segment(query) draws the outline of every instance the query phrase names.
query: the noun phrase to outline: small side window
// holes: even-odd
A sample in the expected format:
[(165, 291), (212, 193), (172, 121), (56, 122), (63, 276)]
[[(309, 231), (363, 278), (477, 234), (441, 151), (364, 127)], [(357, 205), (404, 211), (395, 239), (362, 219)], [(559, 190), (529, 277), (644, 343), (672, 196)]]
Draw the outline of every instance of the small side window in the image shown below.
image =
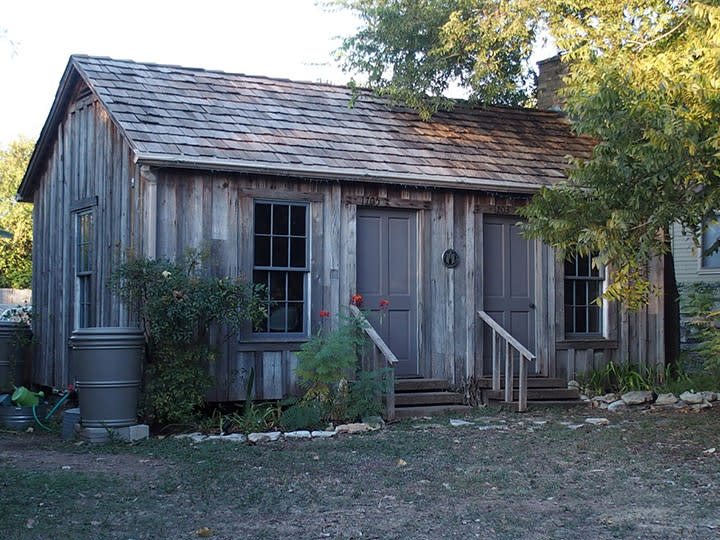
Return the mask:
[(564, 300), (565, 332), (567, 336), (601, 336), (603, 331), (603, 308), (595, 301), (603, 294), (604, 273), (603, 269), (594, 267), (590, 256), (575, 255), (564, 262)]
[(94, 296), (93, 287), (93, 279), (95, 267), (94, 258), (94, 216), (92, 208), (74, 212), (74, 239), (75, 309), (75, 328), (84, 328), (93, 326), (93, 300)]

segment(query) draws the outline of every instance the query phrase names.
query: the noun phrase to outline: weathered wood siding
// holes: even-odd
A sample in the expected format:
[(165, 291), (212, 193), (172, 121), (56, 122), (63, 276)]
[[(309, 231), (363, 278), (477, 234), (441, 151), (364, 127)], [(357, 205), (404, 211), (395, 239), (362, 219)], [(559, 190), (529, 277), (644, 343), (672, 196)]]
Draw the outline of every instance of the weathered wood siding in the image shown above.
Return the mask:
[(663, 276), (663, 268), (662, 259), (655, 259), (650, 263), (649, 272), (650, 281), (659, 287), (656, 294), (651, 295), (648, 305), (637, 312), (631, 312), (620, 308), (614, 303), (605, 304), (604, 339), (563, 339), (562, 286), (562, 266), (558, 263), (556, 269), (556, 280), (560, 284), (555, 293), (557, 307), (555, 328), (556, 338), (556, 361), (551, 365), (550, 376), (571, 380), (588, 371), (601, 368), (611, 361), (620, 364), (634, 364), (648, 368), (651, 372), (662, 373), (665, 366), (665, 348), (664, 325), (665, 309), (662, 290)]
[(135, 199), (131, 182), (135, 170), (130, 149), (103, 109), (92, 96), (77, 98), (58, 127), (55, 140), (45, 161), (47, 165), (34, 195), (33, 300), (37, 317), (34, 321), (35, 355), (33, 378), (35, 383), (62, 388), (70, 382), (69, 361), (69, 339), (74, 323), (75, 284), (72, 212), (80, 206), (92, 207), (94, 212), (94, 235), (92, 241), (95, 265), (92, 280), (94, 326), (115, 326), (128, 324), (127, 314), (122, 307), (106, 290), (107, 280), (120, 255), (133, 246)]

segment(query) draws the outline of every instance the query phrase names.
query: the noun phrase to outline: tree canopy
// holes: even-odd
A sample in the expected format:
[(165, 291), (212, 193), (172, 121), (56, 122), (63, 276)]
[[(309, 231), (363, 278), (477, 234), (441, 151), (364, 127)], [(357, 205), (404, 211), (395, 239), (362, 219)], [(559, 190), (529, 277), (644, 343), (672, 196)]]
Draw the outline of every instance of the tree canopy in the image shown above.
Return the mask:
[(10, 143), (5, 149), (0, 150), (0, 228), (12, 234), (12, 239), (0, 239), (0, 287), (27, 288), (31, 287), (32, 258), (32, 206), (25, 203), (18, 203), (15, 198), (16, 193), (23, 176), (34, 147), (33, 142), (22, 137)]
[[(356, 35), (346, 39), (341, 50), (347, 66), (367, 75), (369, 85), (428, 114), (449, 102), (439, 97), (453, 83), (465, 86), (476, 101), (497, 104), (525, 104), (531, 97), (533, 75), (528, 63), (533, 43), (544, 30), (553, 37), (568, 67), (565, 92), (568, 114), (575, 132), (593, 137), (598, 143), (590, 159), (572, 161), (566, 183), (542, 190), (525, 210), (527, 235), (540, 238), (562, 253), (600, 253), (597, 260), (615, 268), (615, 281), (605, 295), (639, 306), (650, 290), (645, 271), (647, 261), (668, 251), (668, 230), (674, 222), (698, 239), (703, 227), (720, 207), (720, 9), (718, 0), (627, 0), (619, 3), (582, 0), (338, 0), (340, 4), (359, 13), (364, 24)], [(404, 14), (410, 14), (411, 25), (403, 29)]]

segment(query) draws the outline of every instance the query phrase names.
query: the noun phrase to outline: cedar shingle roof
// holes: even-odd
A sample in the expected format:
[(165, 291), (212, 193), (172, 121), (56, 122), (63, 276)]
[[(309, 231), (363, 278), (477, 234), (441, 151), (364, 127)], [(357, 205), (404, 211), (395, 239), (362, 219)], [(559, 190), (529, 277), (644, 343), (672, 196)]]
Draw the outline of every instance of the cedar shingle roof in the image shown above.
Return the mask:
[[(365, 91), (350, 109), (352, 91), (346, 87), (249, 76), (221, 72), (85, 56), (71, 56), (64, 80), (73, 69), (93, 91), (126, 137), (139, 163), (295, 175), (309, 178), (371, 181), (529, 192), (563, 178), (569, 155), (587, 155), (591, 142), (571, 135), (567, 122), (557, 113), (530, 109), (499, 107), (473, 108), (459, 102), (452, 112), (439, 112), (429, 121), (422, 121), (415, 111), (391, 105)], [(58, 106), (60, 90), (54, 107)]]

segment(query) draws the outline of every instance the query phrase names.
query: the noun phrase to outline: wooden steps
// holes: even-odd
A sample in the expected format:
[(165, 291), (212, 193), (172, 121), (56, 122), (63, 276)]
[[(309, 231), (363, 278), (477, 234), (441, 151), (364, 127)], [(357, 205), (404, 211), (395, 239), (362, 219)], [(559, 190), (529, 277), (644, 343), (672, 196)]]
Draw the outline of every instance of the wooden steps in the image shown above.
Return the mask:
[(413, 378), (415, 379), (395, 379), (395, 418), (407, 418), (432, 415), (449, 411), (466, 412), (473, 408), (463, 404), (463, 395), (449, 390), (449, 384), (447, 380), (439, 379)]
[[(563, 380), (541, 377), (528, 377), (528, 387), (527, 406), (534, 409), (550, 407), (574, 407), (586, 403), (580, 400), (578, 389), (568, 388)], [(501, 390), (492, 390), (492, 381), (489, 377), (478, 380), (478, 387), (482, 389), (484, 395), (484, 399), (489, 405), (506, 407), (512, 410), (517, 410), (518, 389), (519, 383), (517, 378), (513, 379), (513, 401), (509, 403), (505, 401), (504, 380), (501, 381)]]

